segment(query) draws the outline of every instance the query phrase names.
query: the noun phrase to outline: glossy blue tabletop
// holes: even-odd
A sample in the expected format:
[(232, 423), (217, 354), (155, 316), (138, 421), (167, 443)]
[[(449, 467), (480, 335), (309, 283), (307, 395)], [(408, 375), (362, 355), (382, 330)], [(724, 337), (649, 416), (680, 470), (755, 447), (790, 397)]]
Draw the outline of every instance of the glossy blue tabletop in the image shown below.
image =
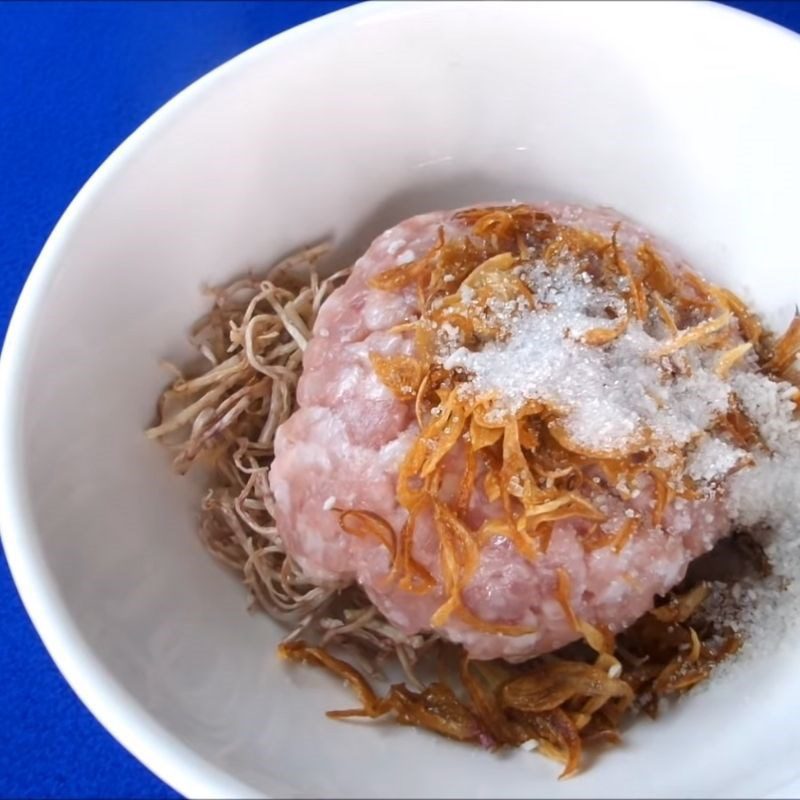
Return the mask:
[[(0, 339), (4, 335), (8, 320), (26, 277), (49, 232), (81, 185), (122, 140), (177, 92), (213, 68), (251, 46), (287, 28), (350, 4), (346, 2), (227, 2), (0, 2)], [(0, 797), (177, 797), (108, 735), (70, 690), (44, 649), (19, 600), (4, 559), (0, 562)], [(800, 2), (734, 2), (728, 3), (800, 32)]]

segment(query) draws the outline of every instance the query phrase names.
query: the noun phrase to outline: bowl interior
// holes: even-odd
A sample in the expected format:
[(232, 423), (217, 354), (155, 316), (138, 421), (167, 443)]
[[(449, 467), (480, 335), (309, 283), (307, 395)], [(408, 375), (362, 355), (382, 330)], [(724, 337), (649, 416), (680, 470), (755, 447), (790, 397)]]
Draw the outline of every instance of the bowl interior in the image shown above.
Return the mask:
[(567, 783), (557, 783), (558, 767), (528, 754), (489, 755), (406, 728), (328, 722), (322, 712), (351, 702), (344, 688), (324, 674), (281, 666), (273, 652), (281, 631), (266, 617), (247, 614), (244, 590), (206, 555), (194, 532), (200, 485), (172, 474), (164, 452), (142, 436), (166, 377), (157, 361), (187, 358), (186, 329), (206, 306), (199, 287), (266, 266), (298, 245), (333, 236), (336, 263), (345, 264), (386, 227), (414, 213), (478, 201), (552, 199), (611, 205), (676, 243), (700, 270), (750, 297), (772, 319), (785, 323), (797, 300), (795, 198), (800, 179), (800, 44), (790, 33), (721, 7), (699, 4), (404, 4), (350, 8), (257, 47), (188, 91), (135, 135), (98, 174), (69, 211), (42, 255), (13, 325), (3, 363), (2, 437), (3, 525), (8, 555), (27, 605), (59, 664), (95, 713), (120, 739), (168, 781), (187, 794), (314, 796), (764, 796), (800, 777), (795, 753), (800, 643), (792, 632), (779, 653), (764, 653), (652, 724), (644, 720), (629, 731), (625, 745)]

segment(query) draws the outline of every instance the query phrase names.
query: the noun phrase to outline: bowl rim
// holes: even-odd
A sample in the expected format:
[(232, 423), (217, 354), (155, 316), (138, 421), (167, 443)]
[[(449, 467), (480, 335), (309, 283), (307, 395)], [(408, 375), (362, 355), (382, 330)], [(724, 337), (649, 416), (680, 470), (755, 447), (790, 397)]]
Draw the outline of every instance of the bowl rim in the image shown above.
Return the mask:
[[(26, 280), (11, 317), (0, 356), (0, 522), (3, 549), (15, 584), (27, 613), (53, 661), (79, 699), (110, 734), (153, 773), (184, 796), (245, 797), (264, 796), (263, 792), (237, 779), (205, 759), (159, 723), (97, 658), (61, 601), (60, 594), (48, 568), (38, 537), (21, 464), (20, 394), (15, 388), (22, 374), (27, 340), (35, 325), (37, 306), (60, 269), (60, 253), (87, 209), (147, 142), (178, 121), (182, 113), (209, 92), (262, 58), (279, 57), (282, 50), (332, 28), (402, 9), (403, 14), (438, 5), (463, 5), (468, 0), (368, 0), (317, 17), (279, 33), (247, 49), (198, 78), (155, 111), (120, 144), (92, 174), (67, 207), (46, 240)], [(709, 0), (675, 4), (669, 0), (657, 0), (657, 4), (675, 6), (689, 16), (701, 11), (722, 16), (746, 18), (747, 23), (800, 44), (800, 36), (775, 23), (739, 9)], [(786, 786), (769, 796), (790, 797), (791, 787)], [(600, 0), (610, 5), (628, 5), (622, 0)], [(543, 0), (546, 5), (554, 5), (558, 0)]]

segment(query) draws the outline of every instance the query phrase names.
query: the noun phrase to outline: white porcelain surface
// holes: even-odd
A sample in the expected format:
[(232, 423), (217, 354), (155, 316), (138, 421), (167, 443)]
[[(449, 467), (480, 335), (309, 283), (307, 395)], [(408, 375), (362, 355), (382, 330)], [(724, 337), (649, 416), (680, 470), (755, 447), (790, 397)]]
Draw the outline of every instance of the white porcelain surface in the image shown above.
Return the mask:
[(194, 533), (198, 486), (171, 474), (164, 453), (142, 435), (165, 377), (156, 362), (186, 355), (186, 327), (205, 306), (198, 287), (271, 262), (296, 246), (333, 234), (341, 261), (350, 258), (385, 227), (412, 213), (478, 201), (552, 198), (613, 205), (679, 244), (698, 268), (751, 296), (761, 309), (784, 320), (800, 297), (797, 276), (797, 192), (800, 185), (800, 39), (778, 28), (719, 6), (684, 3), (467, 3), (357, 6), (289, 32), (246, 53), (191, 87), (148, 122), (105, 163), (66, 212), (34, 269), (15, 315), (0, 366), (0, 519), (7, 554), (27, 608), (56, 661), (85, 702), (114, 735), (169, 783), (188, 795), (540, 797), (657, 796), (792, 796), (800, 771), (800, 637), (688, 701), (654, 725), (644, 720), (627, 734), (626, 744), (571, 781), (558, 783), (556, 766), (526, 754), (490, 755), (404, 728), (337, 723), (324, 719), (323, 710), (348, 702), (344, 688), (320, 672), (284, 669), (273, 654), (280, 632), (268, 618), (246, 614), (244, 591), (206, 556)]

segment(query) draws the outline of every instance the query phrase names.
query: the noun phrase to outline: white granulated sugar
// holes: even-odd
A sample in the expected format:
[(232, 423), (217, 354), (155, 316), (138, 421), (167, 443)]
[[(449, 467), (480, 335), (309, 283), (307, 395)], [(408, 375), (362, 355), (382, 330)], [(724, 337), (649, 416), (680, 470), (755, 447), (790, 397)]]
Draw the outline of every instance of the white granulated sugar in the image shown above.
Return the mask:
[(795, 418), (795, 405), (792, 399), (798, 395), (798, 390), (789, 383), (775, 380), (761, 374), (741, 372), (733, 376), (732, 385), (745, 412), (757, 425), (766, 445), (772, 450), (778, 452), (786, 452), (786, 448), (795, 449), (800, 438), (800, 423)]
[(792, 637), (786, 636), (800, 613), (800, 477), (800, 428), (795, 417), (794, 386), (761, 374), (741, 372), (732, 377), (732, 384), (741, 406), (755, 424), (768, 451), (759, 449), (750, 455), (754, 463), (734, 473), (726, 481), (728, 511), (733, 525), (754, 532), (765, 550), (773, 569), (773, 575), (767, 578), (743, 580), (727, 601), (720, 600), (721, 592), (712, 593), (710, 610), (713, 616), (726, 622), (735, 621), (736, 629), (744, 635), (742, 652), (734, 664), (723, 664), (718, 677), (763, 652), (776, 653)]
[(757, 456), (755, 465), (742, 470), (731, 477), (728, 484), (730, 495), (729, 504), (732, 516), (738, 524), (749, 528), (763, 522), (777, 530), (787, 530), (800, 526), (800, 451), (791, 456), (775, 454)]
[(449, 323), (444, 323), (438, 327), (437, 331), (439, 340), (440, 347), (445, 348), (452, 348), (460, 346), (463, 339), (461, 330), (457, 327)]
[(763, 645), (763, 636), (768, 635), (776, 641), (788, 615), (794, 615), (800, 604), (800, 498), (800, 427), (796, 418), (795, 389), (790, 384), (753, 373), (739, 373), (731, 379), (741, 405), (757, 427), (760, 435), (770, 452), (758, 451), (753, 454), (755, 463), (731, 476), (727, 482), (729, 511), (733, 524), (752, 529), (761, 526), (768, 532), (762, 542), (776, 574), (771, 581), (756, 583), (748, 590), (756, 594), (755, 601), (744, 605), (749, 609), (751, 629), (763, 632), (757, 638)]
[(459, 290), (459, 295), (462, 301), (468, 304), (473, 302), (476, 294), (474, 289), (470, 286), (466, 284), (462, 284)]
[(717, 438), (705, 437), (689, 457), (686, 471), (691, 478), (698, 482), (713, 483), (725, 478), (739, 463), (748, 457), (748, 453)]
[(770, 452), (756, 452), (754, 465), (732, 476), (729, 485), (731, 515), (738, 524), (751, 527), (760, 523), (770, 526), (775, 532), (771, 545), (774, 549), (792, 545), (800, 533), (800, 425), (795, 417), (794, 387), (787, 383), (770, 379), (763, 375), (752, 373), (739, 373), (731, 379), (739, 401), (758, 429), (760, 435)]
[(653, 355), (662, 342), (649, 335), (638, 321), (629, 322), (625, 333), (604, 348), (583, 343), (580, 338), (592, 330), (613, 329), (618, 322), (608, 316), (625, 313), (620, 298), (578, 278), (575, 265), (566, 264), (554, 271), (536, 264), (522, 273), (527, 283), (533, 288), (539, 307), (534, 311), (517, 303), (490, 303), (488, 310), (493, 320), (506, 330), (507, 335), (474, 352), (463, 347), (443, 348), (440, 354), (445, 369), (461, 368), (471, 377), (460, 391), (494, 395), (505, 409), (514, 412), (532, 398), (562, 411), (567, 434), (577, 443), (596, 451), (607, 452), (630, 446), (647, 429), (665, 443), (683, 445), (702, 432), (727, 406), (730, 388), (694, 357), (690, 369), (664, 380), (665, 371), (660, 360)]

